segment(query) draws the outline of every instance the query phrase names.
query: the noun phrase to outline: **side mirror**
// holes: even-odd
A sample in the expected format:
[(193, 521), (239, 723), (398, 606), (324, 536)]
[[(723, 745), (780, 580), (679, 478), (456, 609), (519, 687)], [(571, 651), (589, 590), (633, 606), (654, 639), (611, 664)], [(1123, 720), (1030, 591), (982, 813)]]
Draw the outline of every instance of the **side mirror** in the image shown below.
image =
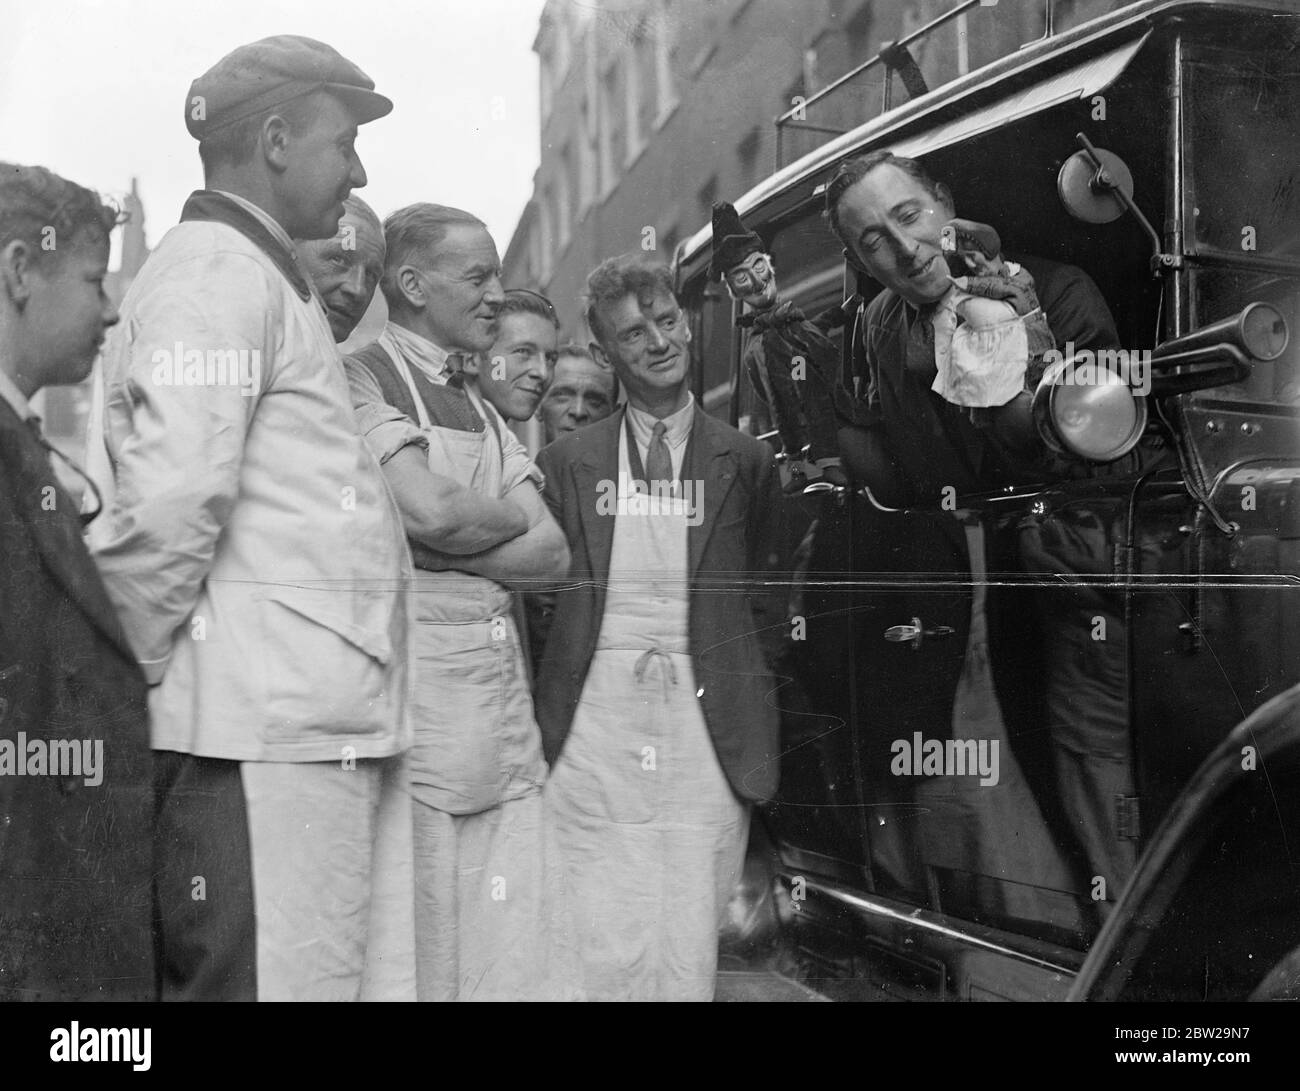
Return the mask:
[(1134, 190), (1132, 174), (1122, 158), (1107, 149), (1092, 148), (1075, 152), (1065, 160), (1060, 169), (1057, 181), (1058, 195), (1067, 212), (1074, 218), (1086, 223), (1100, 224), (1109, 223), (1121, 217), (1127, 209), (1122, 194), (1131, 201)]
[(1070, 215), (1087, 223), (1110, 223), (1127, 211), (1135, 218), (1152, 243), (1151, 267), (1154, 274), (1172, 266), (1178, 257), (1161, 253), (1161, 237), (1132, 198), (1134, 188), (1131, 171), (1119, 156), (1105, 149), (1096, 148), (1084, 133), (1080, 132), (1075, 136), (1082, 149), (1065, 160), (1058, 174), (1058, 194)]

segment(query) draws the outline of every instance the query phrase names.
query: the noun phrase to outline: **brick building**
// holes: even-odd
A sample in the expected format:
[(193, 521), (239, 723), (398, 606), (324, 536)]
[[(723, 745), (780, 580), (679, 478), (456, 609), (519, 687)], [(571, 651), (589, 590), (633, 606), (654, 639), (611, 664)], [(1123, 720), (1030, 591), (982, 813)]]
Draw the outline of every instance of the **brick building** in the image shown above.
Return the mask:
[[(543, 291), (556, 301), (566, 336), (586, 340), (577, 303), (588, 271), (606, 256), (632, 249), (652, 247), (667, 259), (677, 244), (708, 223), (714, 200), (734, 200), (778, 167), (775, 120), (877, 53), (884, 42), (897, 40), (957, 5), (953, 0), (548, 0), (533, 47), (540, 61), (541, 154), (533, 192), (504, 256), (505, 283)], [(1044, 33), (1044, 0), (996, 0), (973, 8), (914, 46), (912, 52), (930, 88), (983, 65)], [(875, 116), (882, 109), (884, 69), (877, 67), (822, 100), (806, 105), (803, 120), (783, 137), (783, 164)], [(1114, 0), (1055, 0), (1053, 15), (1057, 31), (1119, 6)], [(893, 76), (894, 102), (906, 100), (902, 81)]]

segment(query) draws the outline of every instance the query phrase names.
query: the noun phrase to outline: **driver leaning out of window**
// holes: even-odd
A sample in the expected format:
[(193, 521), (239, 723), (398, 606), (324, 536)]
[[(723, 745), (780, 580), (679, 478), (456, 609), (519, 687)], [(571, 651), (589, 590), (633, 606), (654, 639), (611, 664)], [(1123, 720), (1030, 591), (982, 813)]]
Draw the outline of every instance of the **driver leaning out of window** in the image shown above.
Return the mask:
[[(949, 188), (931, 178), (919, 162), (879, 151), (841, 163), (826, 190), (826, 218), (844, 245), (850, 261), (885, 288), (859, 310), (854, 349), (854, 382), (859, 400), (856, 427), (841, 429), (840, 439), (848, 469), (887, 502), (938, 505), (950, 485), (959, 495), (1046, 476), (1081, 476), (1097, 470), (1052, 459), (1036, 439), (1016, 443), (995, 426), (998, 408), (972, 408), (998, 405), (1007, 381), (1025, 391), (1039, 375), (1044, 348), (1117, 349), (1120, 343), (1110, 311), (1092, 279), (1077, 267), (1030, 257), (1019, 265), (1002, 261), (997, 231), (972, 221), (958, 220)], [(969, 368), (962, 372), (963, 347), (971, 360), (994, 339), (1003, 352), (1012, 343), (1008, 331), (1025, 342), (1024, 364), (1016, 375), (990, 376), (981, 383)], [(946, 225), (972, 273), (997, 272), (997, 279), (975, 276), (954, 281), (942, 244)], [(987, 312), (1001, 306), (1010, 321), (989, 324), (963, 341), (959, 322), (961, 310)], [(1133, 472), (1141, 447), (1101, 472)]]

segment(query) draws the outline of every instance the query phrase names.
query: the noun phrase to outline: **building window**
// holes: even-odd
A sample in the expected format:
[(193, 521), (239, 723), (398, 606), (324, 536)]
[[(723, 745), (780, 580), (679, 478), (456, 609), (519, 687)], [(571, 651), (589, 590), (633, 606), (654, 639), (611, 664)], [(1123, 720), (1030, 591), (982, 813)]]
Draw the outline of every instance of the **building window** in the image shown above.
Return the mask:
[(571, 156), (567, 144), (561, 151), (557, 163), (557, 173), (555, 179), (556, 228), (557, 236), (557, 252), (562, 251), (567, 245), (571, 236), (570, 172)]
[(600, 119), (600, 169), (602, 197), (608, 195), (617, 185), (619, 177), (619, 167), (626, 159), (626, 134), (623, 126), (625, 118), (623, 106), (620, 66), (614, 65), (606, 71), (601, 81)]
[(597, 184), (597, 174), (596, 151), (587, 121), (588, 105), (584, 103), (579, 120), (579, 129), (576, 139), (578, 204), (577, 217), (580, 221), (596, 198)]
[(625, 84), (625, 130), (627, 135), (624, 166), (630, 166), (645, 145), (644, 132), (641, 127), (640, 99), (651, 90), (643, 84), (638, 62), (639, 41), (643, 34), (643, 27), (637, 27), (632, 33), (623, 64)]
[(582, 60), (584, 92), (579, 122), (583, 137), (591, 153), (591, 169), (593, 176), (591, 188), (593, 202), (600, 191), (604, 169), (602, 87), (599, 75), (598, 43), (593, 20), (588, 26)]
[(549, 280), (552, 269), (552, 261), (555, 250), (551, 211), (552, 202), (549, 188), (543, 188), (539, 196), (539, 256), (538, 267), (540, 271), (540, 278), (543, 283)]
[(653, 46), (657, 113), (654, 127), (662, 126), (678, 104), (675, 73), (678, 65), (678, 48), (676, 19), (669, 0), (659, 0)]
[(868, 37), (872, 26), (871, 8), (865, 5), (851, 19), (845, 28), (846, 46), (848, 52), (849, 68), (857, 67), (869, 59), (872, 53)]
[(814, 44), (803, 51), (803, 85), (810, 90), (818, 86), (817, 70), (818, 66), (818, 47)]
[(802, 71), (800, 75), (786, 90), (781, 105), (781, 113), (785, 113), (801, 103), (795, 100), (807, 101), (807, 86)]
[(636, 114), (636, 126), (637, 142), (644, 144), (655, 126), (659, 110), (657, 87), (657, 38), (663, 29), (644, 20), (634, 37), (632, 47), (632, 63), (628, 68), (634, 75), (637, 91)]
[(554, 24), (554, 86), (557, 91), (562, 86), (568, 71), (571, 55), (569, 36), (569, 30), (562, 16)]
[(755, 125), (738, 144), (738, 156), (741, 174), (741, 184), (743, 188), (748, 189), (758, 181), (758, 158), (761, 142), (761, 136), (759, 128)]
[(660, 236), (660, 255), (665, 262), (671, 262), (677, 245), (679, 241), (679, 230), (676, 223), (666, 229)]
[(698, 197), (700, 213), (700, 217), (705, 224), (711, 221), (712, 209), (713, 205), (718, 199), (718, 191), (719, 185), (717, 176), (713, 175), (698, 192)]
[(539, 57), (540, 87), (539, 92), (541, 120), (543, 124), (548, 120), (553, 106), (553, 95), (554, 91), (552, 69), (552, 58), (550, 53), (547, 49), (541, 53)]
[(555, 96), (563, 85), (571, 59), (571, 49), (569, 21), (563, 8), (559, 8), (555, 11), (544, 13), (535, 47), (539, 57), (540, 81), (540, 106), (541, 119), (544, 124), (553, 110)]

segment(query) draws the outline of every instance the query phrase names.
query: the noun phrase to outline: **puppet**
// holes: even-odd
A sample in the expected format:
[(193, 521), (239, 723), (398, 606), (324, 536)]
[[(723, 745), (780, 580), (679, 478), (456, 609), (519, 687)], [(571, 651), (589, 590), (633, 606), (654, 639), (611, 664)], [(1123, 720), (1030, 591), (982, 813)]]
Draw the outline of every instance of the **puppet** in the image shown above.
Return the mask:
[(1055, 344), (1036, 294), (1032, 276), (1021, 266), (1002, 257), (1000, 238), (993, 227), (968, 220), (952, 219), (941, 230), (941, 247), (954, 273), (951, 290), (936, 304), (932, 317), (937, 374), (931, 388), (951, 403), (970, 408), (973, 422), (986, 428), (992, 421), (992, 411), (1011, 402), (1024, 391), (1031, 390), (1043, 373), (1045, 355)]
[(815, 467), (821, 479), (836, 485), (848, 484), (836, 443), (835, 384), (840, 352), (823, 327), (810, 319), (791, 301), (780, 301), (774, 264), (758, 235), (746, 229), (733, 206), (721, 201), (712, 207), (713, 243), (711, 274), (722, 279), (730, 295), (747, 307), (738, 324), (747, 330), (743, 355), (744, 371), (770, 412), (790, 474), (785, 491), (800, 492), (808, 481), (807, 462)]

